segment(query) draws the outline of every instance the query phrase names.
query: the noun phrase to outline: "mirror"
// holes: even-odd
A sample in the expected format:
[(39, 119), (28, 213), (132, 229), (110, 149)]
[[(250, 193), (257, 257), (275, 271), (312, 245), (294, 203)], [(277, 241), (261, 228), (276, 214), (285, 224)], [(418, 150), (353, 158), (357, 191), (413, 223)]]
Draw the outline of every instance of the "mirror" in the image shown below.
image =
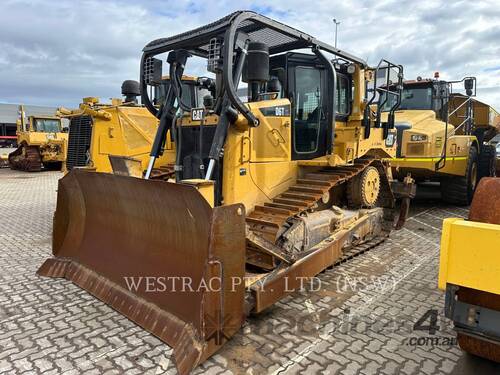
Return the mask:
[(472, 78), (468, 78), (464, 80), (464, 87), (468, 96), (471, 96), (473, 92), (474, 84), (474, 79)]

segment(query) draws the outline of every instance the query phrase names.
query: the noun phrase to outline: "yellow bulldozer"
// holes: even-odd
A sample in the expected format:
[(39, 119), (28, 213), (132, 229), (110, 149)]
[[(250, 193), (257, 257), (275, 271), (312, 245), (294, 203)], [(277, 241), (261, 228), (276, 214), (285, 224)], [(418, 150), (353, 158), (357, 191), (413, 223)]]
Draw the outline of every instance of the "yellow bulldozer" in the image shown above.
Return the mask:
[[(72, 281), (170, 345), (180, 374), (186, 374), (214, 353), (239, 330), (248, 314), (261, 312), (323, 270), (364, 252), (383, 241), (397, 223), (402, 224), (414, 187), (411, 180), (393, 181), (387, 159), (396, 155), (396, 135), (392, 118), (399, 102), (391, 108), (389, 120), (376, 127), (372, 115), (364, 117), (367, 98), (381, 97), (376, 87), (369, 93), (365, 90), (368, 78), (385, 70), (394, 71), (402, 87), (403, 68), (384, 60), (377, 68), (371, 68), (362, 59), (324, 43), (305, 33), (254, 12), (238, 11), (198, 29), (151, 42), (144, 48), (141, 63), (140, 86), (142, 103), (159, 121), (146, 172), (143, 178), (73, 169), (60, 180), (53, 230), (53, 256), (38, 269), (38, 275), (65, 278)], [(208, 105), (196, 107), (183, 99), (182, 75), (194, 57), (204, 59), (208, 72), (214, 76), (214, 96)], [(175, 151), (175, 181), (167, 182), (150, 179), (159, 158), (167, 151), (169, 136)], [(157, 79), (163, 75), (162, 61), (157, 56), (166, 54), (171, 86), (160, 102), (154, 102), (151, 93)], [(399, 220), (394, 216), (395, 198), (402, 198)], [(242, 81), (247, 83), (246, 101), (237, 94)]]
[[(92, 97), (84, 98), (78, 109), (71, 111), (60, 109), (64, 116), (70, 120), (67, 160), (66, 166), (68, 171), (74, 168), (84, 168), (98, 172), (113, 173), (126, 172), (136, 176), (142, 176), (143, 171), (147, 168), (152, 143), (158, 127), (158, 119), (154, 116), (143, 106), (138, 104), (137, 97), (140, 93), (138, 81), (128, 80), (122, 83), (122, 91), (123, 99), (113, 98), (110, 103), (100, 103), (98, 98)], [(212, 79), (183, 76), (181, 80), (183, 89), (183, 100), (195, 107), (203, 106), (203, 100), (210, 92), (212, 85)], [(163, 155), (156, 163), (156, 167), (151, 176), (157, 178), (169, 178), (172, 174), (175, 161), (175, 154), (173, 142), (168, 134)], [(162, 77), (154, 87), (154, 102), (160, 102), (170, 88), (170, 81), (168, 77)]]
[(42, 167), (51, 170), (63, 170), (66, 159), (66, 152), (68, 136), (66, 129), (63, 128), (63, 124), (61, 118), (57, 116), (29, 116), (27, 120), (23, 105), (19, 109), (19, 119), (17, 122), (17, 140), (18, 148), (8, 155), (8, 161), (11, 168), (12, 169), (34, 172), (35, 171), (41, 171)]
[[(395, 114), (395, 124), (397, 131), (397, 157), (391, 161), (394, 177), (402, 179), (409, 174), (418, 182), (429, 181), (439, 181), (442, 199), (449, 203), (460, 205), (470, 204), (477, 184), (482, 177), (495, 176), (495, 148), (487, 143), (499, 131), (497, 123), (499, 115), (492, 107), (475, 99), (476, 93), (476, 77), (467, 77), (457, 81), (449, 81), (439, 80), (437, 74), (436, 79), (419, 79), (412, 81), (405, 81), (401, 103)], [(387, 111), (398, 98), (390, 94), (391, 85), (388, 93), (381, 99), (382, 111)], [(456, 85), (462, 85), (466, 95), (457, 92)]]
[(460, 347), (469, 353), (489, 359), (500, 363), (500, 285), (499, 281), (500, 265), (500, 178), (487, 178), (482, 179), (479, 183), (471, 205), (468, 220), (449, 218), (444, 220), (441, 244), (439, 276), (439, 288), (446, 291), (445, 298), (445, 316), (453, 321)]

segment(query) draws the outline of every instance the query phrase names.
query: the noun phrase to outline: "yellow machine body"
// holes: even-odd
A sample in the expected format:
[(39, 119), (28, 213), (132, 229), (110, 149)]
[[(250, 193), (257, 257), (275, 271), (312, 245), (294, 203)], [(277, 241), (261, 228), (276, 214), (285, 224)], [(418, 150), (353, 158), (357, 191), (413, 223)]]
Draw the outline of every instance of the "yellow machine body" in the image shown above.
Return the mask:
[[(384, 160), (396, 157), (396, 132), (390, 120), (376, 126), (366, 104), (368, 95), (375, 99), (380, 86), (371, 93), (365, 92), (370, 76), (377, 77), (383, 68), (396, 73), (402, 86), (403, 68), (385, 60), (372, 69), (363, 60), (328, 45), (290, 27), (253, 12), (239, 11), (211, 24), (177, 36), (152, 42), (144, 51), (141, 66), (141, 96), (144, 107), (104, 106), (88, 101), (79, 108), (94, 128), (87, 150), (97, 171), (110, 167), (106, 163), (113, 152), (129, 158), (141, 158), (143, 168), (151, 155), (144, 178), (131, 171), (130, 160), (121, 160), (126, 173), (94, 173), (73, 168), (59, 183), (53, 234), (53, 256), (38, 269), (39, 275), (69, 279), (172, 346), (179, 374), (185, 375), (214, 353), (237, 332), (250, 312), (259, 313), (300, 286), (301, 279), (313, 277), (327, 268), (381, 243), (395, 226), (395, 198), (402, 198), (403, 219), (415, 190), (411, 178), (400, 184), (392, 179), (390, 165)], [(210, 92), (210, 97), (203, 95), (203, 105), (185, 105), (181, 81), (189, 52), (207, 59), (207, 70), (217, 78), (199, 77), (199, 87)], [(190, 279), (195, 291), (130, 289), (125, 278), (145, 276)], [(166, 53), (172, 85), (161, 102), (149, 97), (163, 72), (158, 55)], [(151, 178), (149, 172), (163, 163), (173, 163), (175, 177), (162, 182)], [(238, 90), (241, 77), (248, 79), (247, 101)], [(155, 137), (136, 124), (140, 122), (157, 129)], [(342, 57), (335, 65), (321, 50)], [(145, 147), (132, 154), (132, 141)], [(260, 43), (261, 35), (266, 35), (269, 44)], [(87, 123), (71, 124), (88, 130)], [(207, 282), (210, 288), (195, 288)], [(310, 47), (310, 53), (296, 52)]]
[[(18, 121), (17, 142), (19, 144), (25, 143), (29, 146), (37, 146), (39, 147), (43, 162), (64, 162), (66, 157), (66, 149), (68, 137), (67, 133), (62, 132), (62, 123), (61, 118), (53, 116), (46, 116), (42, 117), (38, 116), (30, 116), (28, 119), (28, 128), (24, 130), (21, 123)], [(54, 121), (59, 123), (58, 130), (53, 132), (39, 131), (37, 129), (36, 122), (45, 120)]]
[(23, 106), (20, 106), (20, 114), (21, 118), (17, 122), (17, 140), (18, 148), (13, 152), (9, 154), (9, 162), (12, 168), (28, 171), (37, 171), (41, 170), (42, 165), (50, 169), (56, 168), (60, 170), (65, 168), (67, 150), (68, 134), (63, 131), (62, 119), (57, 116), (29, 116), (26, 121)]
[[(74, 111), (62, 110), (65, 116), (70, 119), (73, 132), (70, 136), (68, 157), (69, 161), (68, 170), (77, 167), (93, 170), (97, 172), (112, 173), (113, 169), (109, 157), (124, 157), (139, 163), (143, 172), (147, 168), (151, 148), (158, 126), (158, 119), (151, 114), (145, 107), (132, 103), (124, 103), (122, 99), (115, 98), (108, 104), (99, 102), (97, 97), (88, 97), (83, 99), (79, 109)], [(165, 171), (172, 166), (175, 160), (174, 144), (169, 133), (166, 140), (163, 154), (156, 162), (156, 168)], [(197, 77), (183, 75), (181, 80), (184, 88), (188, 93), (187, 97), (196, 105), (202, 100), (201, 95), (202, 91), (197, 85)], [(169, 76), (163, 76), (157, 88), (157, 95), (163, 95), (161, 88), (169, 84)], [(87, 120), (88, 125), (84, 126)]]
[[(500, 113), (491, 106), (474, 98), (472, 100), (472, 109), (475, 125), (478, 128), (482, 128), (487, 131), (493, 131), (497, 134), (500, 130)], [(451, 124), (457, 127), (461, 124), (466, 114), (466, 110), (465, 106), (460, 106), (467, 100), (467, 96), (456, 94), (450, 97), (450, 108), (457, 108), (457, 111), (450, 116), (449, 120)], [(458, 129), (457, 134), (461, 134), (463, 133), (462, 129)]]
[[(432, 178), (442, 174), (461, 176), (465, 175), (470, 147), (475, 146), (479, 151), (479, 144), (476, 136), (458, 135), (453, 134), (454, 126), (449, 126), (445, 163), (443, 168), (436, 172), (436, 163), (440, 160), (443, 153), (446, 123), (436, 118), (435, 112), (431, 110), (401, 110), (396, 112), (396, 122), (410, 124), (412, 129), (404, 130), (401, 141), (401, 154), (405, 157), (397, 157), (391, 160), (391, 165), (394, 169), (394, 173), (403, 176), (409, 173), (418, 178)], [(421, 136), (422, 140), (412, 140), (416, 136)]]
[[(405, 82), (400, 108), (395, 112), (395, 126), (397, 130), (397, 156), (390, 161), (393, 169), (393, 175), (400, 180), (409, 174), (419, 182), (429, 181), (440, 182), (441, 195), (443, 200), (456, 205), (468, 205), (472, 200), (477, 183), (484, 177), (495, 176), (495, 149), (487, 143), (498, 133), (498, 114), (493, 108), (475, 99), (476, 78), (467, 77), (459, 81), (445, 81), (425, 79)], [(453, 84), (463, 83), (467, 96), (453, 92)]]
[[(100, 104), (97, 98), (84, 98), (83, 102), (78, 110), (66, 112), (65, 116), (70, 120), (70, 136), (68, 158), (68, 169), (79, 167), (93, 170), (97, 172), (112, 173), (113, 170), (108, 156), (121, 156), (135, 159), (141, 163), (142, 170), (146, 169), (152, 144), (158, 125), (158, 121), (146, 108), (136, 105), (125, 105), (117, 98), (110, 104)], [(172, 164), (174, 160), (174, 151), (169, 137), (166, 143), (165, 153), (158, 161), (158, 166)], [(90, 129), (82, 135), (79, 127), (74, 125), (86, 120), (91, 122)], [(81, 143), (72, 138), (85, 137), (87, 141), (87, 150), (83, 151)], [(75, 129), (72, 135), (71, 129)]]
[(500, 295), (500, 285), (499, 281), (500, 269), (500, 246), (500, 225), (470, 221), (454, 218), (448, 218), (443, 221), (443, 229), (441, 243), (439, 277), (439, 288), (445, 291), (447, 283), (479, 290)]
[[(260, 205), (283, 192), (293, 185), (303, 174), (316, 168), (333, 167), (352, 164), (355, 160), (364, 156), (372, 156), (378, 158), (393, 158), (396, 153), (396, 144), (387, 146), (383, 138), (383, 128), (372, 128), (370, 138), (364, 139), (362, 128), (362, 106), (361, 99), (365, 94), (365, 71), (358, 67), (353, 75), (355, 104), (349, 117), (342, 121), (337, 120), (335, 124), (335, 139), (333, 152), (325, 156), (308, 160), (292, 160), (292, 132), (290, 116), (263, 115), (261, 109), (272, 110), (285, 107), (290, 111), (291, 104), (288, 99), (263, 100), (246, 104), (260, 121), (259, 127), (250, 127), (244, 118), (240, 116), (234, 127), (230, 127), (225, 146), (225, 152), (223, 178), (223, 188), (224, 204), (243, 203), (247, 211), (252, 211), (256, 205)], [(200, 126), (200, 121), (191, 121), (188, 113), (182, 121), (182, 127)], [(205, 119), (204, 126), (216, 126), (218, 117), (214, 115)]]
[(499, 281), (500, 269), (500, 184), (500, 178), (485, 177), (480, 181), (470, 209), (468, 220), (449, 218), (444, 220), (441, 243), (438, 287), (445, 291), (445, 316), (453, 321), (460, 347), (468, 352), (500, 363), (500, 327), (498, 323), (500, 319), (500, 285)]

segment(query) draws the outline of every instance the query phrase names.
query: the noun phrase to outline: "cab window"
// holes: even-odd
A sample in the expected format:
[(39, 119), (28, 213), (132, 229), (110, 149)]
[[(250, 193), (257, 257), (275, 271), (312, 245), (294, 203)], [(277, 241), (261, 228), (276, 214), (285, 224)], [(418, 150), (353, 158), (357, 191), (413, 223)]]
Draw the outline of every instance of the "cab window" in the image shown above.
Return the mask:
[(60, 132), (61, 130), (61, 125), (60, 120), (52, 119), (35, 119), (34, 128), (35, 132), (53, 132), (51, 133)]
[[(170, 89), (171, 85), (170, 80), (164, 79), (160, 85), (155, 86), (154, 99), (154, 104), (158, 105), (164, 101), (167, 94)], [(182, 82), (182, 102), (188, 106), (195, 107), (196, 105), (194, 102), (195, 98), (193, 98), (192, 93), (193, 93), (194, 83), (190, 83)], [(175, 99), (174, 107), (178, 107), (177, 99)]]
[(349, 107), (349, 80), (346, 76), (338, 74), (337, 77), (336, 98), (337, 115), (348, 115), (350, 110)]

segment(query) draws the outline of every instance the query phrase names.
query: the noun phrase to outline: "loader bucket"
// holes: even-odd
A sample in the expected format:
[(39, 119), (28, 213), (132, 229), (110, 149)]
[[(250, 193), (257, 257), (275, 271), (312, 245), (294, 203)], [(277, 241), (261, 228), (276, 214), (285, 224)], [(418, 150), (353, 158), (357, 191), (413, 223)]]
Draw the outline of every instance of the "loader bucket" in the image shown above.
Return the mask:
[(239, 329), (244, 320), (244, 283), (234, 280), (243, 280), (245, 259), (245, 221), (244, 207), (240, 204), (212, 208), (195, 188), (187, 185), (77, 170), (73, 170), (59, 181), (58, 193), (53, 232), (53, 258), (45, 261), (38, 271), (39, 276), (64, 277), (86, 290), (171, 346), (179, 373), (186, 374), (211, 355)]

